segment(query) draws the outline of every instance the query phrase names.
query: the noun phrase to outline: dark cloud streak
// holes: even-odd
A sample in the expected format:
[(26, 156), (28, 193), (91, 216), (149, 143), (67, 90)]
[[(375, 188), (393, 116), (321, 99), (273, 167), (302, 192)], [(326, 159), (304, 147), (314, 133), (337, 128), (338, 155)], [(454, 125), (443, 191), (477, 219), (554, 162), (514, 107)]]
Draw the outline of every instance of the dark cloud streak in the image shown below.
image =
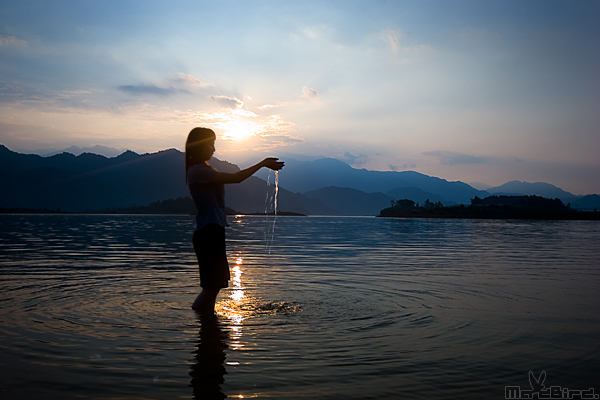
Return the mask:
[(436, 157), (441, 164), (449, 166), (461, 164), (478, 164), (487, 163), (488, 159), (465, 154), (446, 151), (433, 151), (429, 152), (424, 152), (423, 155), (428, 156), (432, 156)]
[(180, 93), (189, 93), (188, 91), (171, 87), (167, 88), (163, 88), (155, 85), (149, 85), (142, 84), (138, 85), (123, 85), (118, 87), (119, 90), (126, 93), (134, 95), (144, 95), (148, 94), (163, 97), (171, 96)]

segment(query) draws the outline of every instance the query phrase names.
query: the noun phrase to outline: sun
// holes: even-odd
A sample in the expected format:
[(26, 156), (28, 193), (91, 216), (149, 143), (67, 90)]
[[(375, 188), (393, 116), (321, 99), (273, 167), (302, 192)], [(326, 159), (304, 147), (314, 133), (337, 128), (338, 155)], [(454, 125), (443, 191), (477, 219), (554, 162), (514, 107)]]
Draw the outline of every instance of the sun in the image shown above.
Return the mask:
[(257, 128), (256, 124), (254, 122), (246, 121), (235, 120), (235, 121), (226, 122), (219, 127), (223, 130), (222, 138), (223, 140), (232, 141), (237, 141), (253, 136)]

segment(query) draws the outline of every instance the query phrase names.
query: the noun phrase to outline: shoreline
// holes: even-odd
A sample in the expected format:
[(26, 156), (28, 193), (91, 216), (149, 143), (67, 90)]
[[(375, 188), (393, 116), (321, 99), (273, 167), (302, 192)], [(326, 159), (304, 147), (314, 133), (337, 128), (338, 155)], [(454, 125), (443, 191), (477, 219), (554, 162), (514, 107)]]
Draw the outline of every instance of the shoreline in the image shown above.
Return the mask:
[(548, 215), (533, 213), (529, 214), (525, 213), (508, 213), (501, 215), (495, 214), (490, 212), (486, 213), (460, 213), (437, 214), (431, 213), (416, 213), (408, 212), (383, 215), (378, 215), (377, 218), (415, 218), (438, 219), (484, 219), (507, 220), (588, 220), (595, 221), (600, 220), (600, 212), (574, 211), (569, 213)]
[[(27, 215), (170, 215), (195, 216), (195, 213), (183, 212), (116, 212), (112, 210), (108, 211), (85, 211), (77, 212), (56, 210), (40, 209), (14, 208), (0, 208), (0, 214)], [(273, 212), (265, 213), (261, 213), (257, 212), (253, 213), (231, 212), (227, 212), (227, 216), (307, 216), (306, 214), (284, 211), (282, 211), (275, 214)]]

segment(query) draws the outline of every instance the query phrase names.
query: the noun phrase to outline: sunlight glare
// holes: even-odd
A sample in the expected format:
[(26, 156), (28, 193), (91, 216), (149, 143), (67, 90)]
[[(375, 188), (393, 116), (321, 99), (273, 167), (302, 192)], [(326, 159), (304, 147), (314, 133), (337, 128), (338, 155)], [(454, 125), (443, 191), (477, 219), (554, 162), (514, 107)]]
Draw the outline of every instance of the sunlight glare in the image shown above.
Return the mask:
[(248, 316), (243, 307), (249, 300), (245, 293), (245, 288), (242, 282), (242, 273), (243, 259), (240, 251), (237, 255), (235, 265), (231, 268), (233, 288), (229, 295), (229, 300), (222, 301), (218, 303), (216, 308), (217, 314), (221, 315), (230, 320), (230, 327), (232, 333), (231, 340), (231, 346), (232, 350), (238, 350), (245, 347), (241, 340), (243, 333), (243, 322)]
[(261, 129), (255, 122), (238, 120), (231, 120), (220, 125), (220, 127), (224, 132), (221, 137), (223, 140), (230, 141), (236, 141), (244, 139), (252, 136)]

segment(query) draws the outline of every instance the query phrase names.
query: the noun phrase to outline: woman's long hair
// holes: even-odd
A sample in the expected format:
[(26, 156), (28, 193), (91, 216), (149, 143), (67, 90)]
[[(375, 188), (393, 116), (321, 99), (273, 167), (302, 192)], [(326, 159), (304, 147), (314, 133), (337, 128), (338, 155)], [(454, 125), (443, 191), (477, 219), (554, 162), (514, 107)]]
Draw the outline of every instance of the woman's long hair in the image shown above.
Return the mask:
[(199, 146), (208, 142), (216, 139), (216, 135), (214, 131), (208, 128), (196, 127), (190, 131), (185, 146), (185, 163), (186, 185), (187, 183), (187, 176), (189, 168), (194, 165), (200, 164), (206, 161), (202, 157), (199, 153)]

